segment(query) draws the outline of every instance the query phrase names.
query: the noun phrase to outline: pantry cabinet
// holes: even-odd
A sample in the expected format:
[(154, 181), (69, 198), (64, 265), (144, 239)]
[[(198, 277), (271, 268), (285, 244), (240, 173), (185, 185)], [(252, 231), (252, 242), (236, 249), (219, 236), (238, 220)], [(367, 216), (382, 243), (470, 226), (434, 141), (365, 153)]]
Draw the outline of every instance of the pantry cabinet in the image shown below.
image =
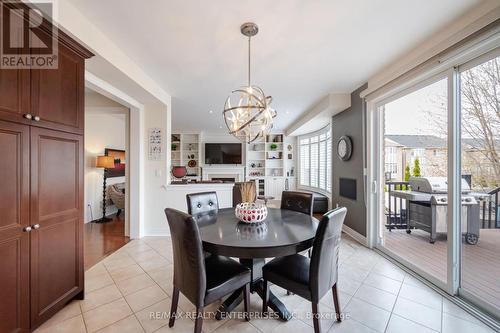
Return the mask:
[(31, 332), (61, 309), (74, 298), (82, 298), (84, 293), (83, 238), (84, 101), (84, 61), (93, 54), (60, 31), (57, 42), (59, 50), (57, 69), (0, 69), (0, 259), (0, 332)]

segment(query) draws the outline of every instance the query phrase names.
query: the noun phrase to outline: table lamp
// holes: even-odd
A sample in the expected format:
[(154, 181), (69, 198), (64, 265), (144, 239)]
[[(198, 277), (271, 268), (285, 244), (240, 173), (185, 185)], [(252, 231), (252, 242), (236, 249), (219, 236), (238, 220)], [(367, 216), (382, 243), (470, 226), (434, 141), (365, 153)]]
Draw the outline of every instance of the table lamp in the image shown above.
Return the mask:
[(97, 156), (96, 163), (96, 167), (99, 168), (104, 168), (103, 179), (103, 202), (102, 206), (103, 210), (103, 215), (101, 219), (95, 222), (102, 223), (103, 223), (111, 221), (111, 219), (106, 217), (106, 188), (107, 170), (115, 167), (114, 162), (114, 158), (111, 156)]

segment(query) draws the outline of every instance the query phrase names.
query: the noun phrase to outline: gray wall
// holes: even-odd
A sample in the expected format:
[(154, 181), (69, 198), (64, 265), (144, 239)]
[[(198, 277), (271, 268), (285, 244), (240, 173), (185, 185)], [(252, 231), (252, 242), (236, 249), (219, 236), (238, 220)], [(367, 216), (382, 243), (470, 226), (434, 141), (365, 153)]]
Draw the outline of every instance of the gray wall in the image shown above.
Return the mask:
[[(367, 87), (366, 83), (351, 94), (351, 107), (332, 117), (332, 142), (333, 152), (332, 157), (333, 179), (332, 203), (334, 208), (337, 204), (340, 206), (345, 206), (348, 210), (345, 222), (347, 226), (366, 237), (366, 210), (365, 201), (364, 178), (363, 172), (364, 168), (364, 120), (364, 116), (365, 104), (359, 96), (359, 93)], [(339, 178), (343, 178), (356, 179), (357, 191), (357, 201), (339, 196)], [(352, 139), (353, 148), (351, 160), (343, 161), (338, 158), (337, 151), (337, 142), (342, 135), (348, 135)]]

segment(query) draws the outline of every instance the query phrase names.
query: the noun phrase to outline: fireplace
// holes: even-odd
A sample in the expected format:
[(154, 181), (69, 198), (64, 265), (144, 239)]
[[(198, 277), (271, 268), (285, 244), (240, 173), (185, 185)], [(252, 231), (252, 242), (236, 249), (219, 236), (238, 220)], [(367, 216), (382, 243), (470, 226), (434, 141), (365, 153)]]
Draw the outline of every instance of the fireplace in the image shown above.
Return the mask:
[(211, 180), (214, 181), (222, 181), (224, 183), (234, 183), (236, 180), (236, 178), (232, 177), (211, 177)]
[(221, 166), (217, 167), (204, 167), (202, 171), (202, 180), (219, 180), (225, 182), (223, 183), (228, 183), (241, 182), (245, 180), (245, 167), (234, 167), (226, 166), (222, 167)]

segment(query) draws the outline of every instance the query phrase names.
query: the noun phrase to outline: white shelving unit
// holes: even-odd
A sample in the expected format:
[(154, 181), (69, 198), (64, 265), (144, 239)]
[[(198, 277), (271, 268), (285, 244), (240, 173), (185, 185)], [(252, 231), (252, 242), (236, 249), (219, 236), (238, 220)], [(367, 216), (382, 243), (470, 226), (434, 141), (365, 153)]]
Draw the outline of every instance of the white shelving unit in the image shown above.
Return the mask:
[[(187, 176), (184, 178), (201, 180), (200, 157), (200, 153), (201, 149), (200, 144), (200, 134), (172, 134), (171, 145), (171, 152), (172, 166), (186, 166), (187, 170)], [(189, 166), (190, 161), (194, 161), (195, 166)]]
[[(256, 181), (257, 195), (262, 195), (273, 196), (279, 200), (281, 196), (282, 191), (286, 189), (294, 190), (296, 182), (295, 178), (296, 168), (295, 164), (296, 158), (296, 141), (294, 137), (287, 137), (281, 133), (273, 133), (250, 144), (243, 144), (244, 149), (243, 160), (245, 168), (245, 178), (248, 180), (252, 179)], [(203, 156), (203, 142), (206, 141), (203, 133), (181, 133), (179, 134), (172, 134), (171, 144), (175, 145), (175, 149), (171, 149), (172, 166), (186, 166), (189, 174), (185, 178), (201, 180), (202, 176)], [(197, 166), (191, 167), (187, 166), (190, 160), (194, 160)], [(216, 143), (219, 138), (211, 138)], [(220, 138), (220, 142), (225, 142), (223, 138)]]
[(292, 190), (295, 189), (295, 175), (290, 176), (295, 170), (295, 158), (294, 149), (295, 143), (294, 138), (288, 138), (280, 133), (278, 134), (271, 134), (255, 142), (246, 145), (246, 175), (247, 179), (254, 179), (257, 183), (257, 195), (264, 195), (273, 196), (277, 199), (280, 199), (281, 193), (285, 188), (285, 184), (288, 184), (288, 189)]

